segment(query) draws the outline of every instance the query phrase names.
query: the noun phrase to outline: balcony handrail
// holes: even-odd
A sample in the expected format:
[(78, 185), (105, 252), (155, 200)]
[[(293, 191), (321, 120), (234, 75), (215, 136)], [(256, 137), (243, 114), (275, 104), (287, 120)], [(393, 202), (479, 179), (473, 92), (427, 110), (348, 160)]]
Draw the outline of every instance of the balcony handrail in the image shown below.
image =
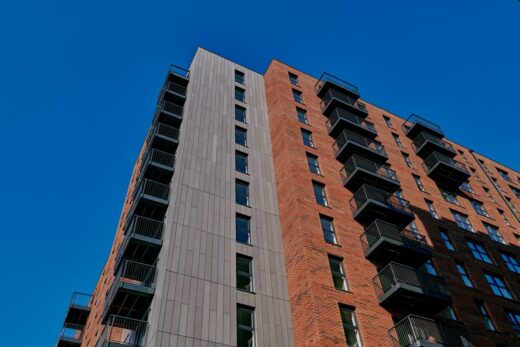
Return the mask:
[(170, 186), (165, 184), (160, 183), (149, 179), (141, 179), (137, 189), (135, 190), (132, 201), (134, 201), (137, 196), (142, 195), (150, 195), (163, 200), (169, 200), (169, 194)]
[(181, 84), (176, 82), (171, 81), (167, 81), (169, 82), (165, 85), (165, 90), (178, 94), (185, 96), (186, 96), (187, 86)]
[(366, 106), (364, 103), (357, 101), (354, 97), (349, 96), (344, 93), (337, 90), (332, 89), (327, 91), (325, 95), (324, 95), (320, 104), (322, 110), (323, 112), (334, 97), (361, 111), (367, 113)]
[(431, 343), (444, 344), (444, 338), (441, 330), (438, 324), (434, 320), (414, 315), (409, 315), (393, 326), (388, 332), (389, 337), (392, 347), (405, 347), (413, 345), (421, 340), (425, 340), (431, 342)]
[(335, 156), (343, 146), (348, 142), (352, 142), (362, 146), (374, 152), (382, 155), (387, 156), (384, 146), (380, 142), (361, 135), (347, 130), (343, 130), (343, 132), (338, 136), (333, 144), (333, 151)]
[(350, 200), (350, 204), (351, 208), (354, 213), (358, 211), (358, 210), (364, 203), (370, 199), (375, 200), (381, 203), (385, 204), (394, 209), (398, 209), (410, 214), (413, 214), (409, 206), (409, 201), (401, 198), (395, 195), (375, 187), (365, 184), (363, 184), (354, 194)]
[(393, 224), (377, 219), (368, 226), (360, 236), (361, 243), (364, 251), (375, 244), (379, 240), (384, 237), (400, 242), (410, 241), (421, 246), (426, 246), (426, 240), (424, 236), (404, 228), (401, 228)]
[(407, 133), (410, 128), (414, 125), (416, 124), (420, 124), (427, 127), (428, 128), (440, 133), (443, 134), (442, 130), (440, 126), (414, 113), (411, 113), (410, 115), (401, 126), (404, 132)]
[(178, 141), (179, 133), (179, 129), (162, 123), (157, 123), (152, 133), (152, 137), (158, 135), (160, 135), (171, 138)]
[(174, 103), (166, 100), (163, 100), (163, 101), (160, 106), (160, 111), (163, 112), (167, 112), (175, 115), (179, 117), (183, 117), (183, 106)]
[(356, 169), (361, 168), (392, 180), (396, 182), (399, 182), (395, 171), (391, 169), (388, 165), (382, 165), (370, 160), (360, 156), (353, 154), (347, 161), (344, 165), (340, 171), (340, 176), (343, 183), (354, 173)]
[(423, 162), (423, 167), (427, 173), (431, 168), (433, 168), (437, 162), (442, 162), (456, 168), (469, 174), (469, 172), (465, 166), (465, 165), (458, 161), (450, 157), (439, 152), (433, 151)]
[(336, 108), (329, 116), (326, 122), (326, 126), (328, 131), (341, 119), (346, 120), (372, 132), (376, 133), (376, 130), (374, 124), (368, 121), (363, 118), (340, 108)]
[(90, 294), (75, 291), (73, 294), (70, 301), (70, 306), (83, 307), (87, 309), (89, 309), (90, 305), (90, 300), (92, 299), (92, 295)]
[(184, 78), (189, 79), (190, 75), (190, 70), (188, 70), (179, 66), (172, 64), (171, 64), (169, 68), (169, 72), (180, 76)]
[(132, 235), (136, 234), (156, 239), (162, 239), (163, 232), (164, 226), (164, 222), (149, 218), (137, 215), (134, 215), (129, 225), (125, 230), (125, 234)]
[(319, 80), (316, 82), (315, 89), (317, 93), (321, 88), (327, 81), (335, 84), (354, 93), (359, 95), (359, 91), (358, 87), (352, 84), (330, 74), (326, 72), (323, 72)]
[(141, 167), (141, 171), (143, 171), (145, 167), (150, 161), (158, 164), (172, 168), (174, 167), (175, 161), (175, 155), (156, 149), (152, 149), (148, 151), (143, 161), (143, 165)]
[(144, 346), (148, 323), (146, 321), (128, 318), (115, 315), (111, 315), (101, 334), (95, 347), (103, 347), (111, 343), (126, 345), (133, 347), (139, 347)]
[(453, 153), (457, 153), (453, 146), (449, 143), (429, 133), (422, 131), (422, 132), (418, 134), (416, 138), (413, 140), (412, 145), (414, 148), (416, 152), (428, 141), (430, 141), (453, 152)]

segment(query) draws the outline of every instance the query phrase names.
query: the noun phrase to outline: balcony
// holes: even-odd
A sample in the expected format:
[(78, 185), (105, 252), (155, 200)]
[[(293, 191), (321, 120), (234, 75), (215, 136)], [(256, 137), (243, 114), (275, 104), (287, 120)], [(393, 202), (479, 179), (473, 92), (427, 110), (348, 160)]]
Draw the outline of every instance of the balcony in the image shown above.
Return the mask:
[(182, 105), (165, 100), (159, 105), (156, 114), (156, 120), (161, 123), (174, 127), (179, 128), (183, 118), (183, 113), (184, 109)]
[(414, 267), (418, 267), (424, 264), (432, 255), (426, 243), (424, 236), (399, 227), (381, 220), (376, 220), (366, 228), (364, 233), (360, 237), (363, 250), (366, 258), (377, 264), (385, 264), (394, 261)]
[(321, 106), (322, 114), (329, 116), (336, 107), (340, 107), (346, 110), (362, 117), (366, 117), (368, 114), (365, 104), (358, 101), (357, 102), (357, 98), (354, 98), (342, 92), (335, 89), (329, 89), (324, 95), (320, 104)]
[(138, 215), (158, 220), (162, 220), (168, 206), (169, 198), (170, 186), (165, 184), (146, 179), (141, 179), (137, 185), (137, 186), (132, 197), (132, 209), (130, 215)]
[(414, 139), (420, 132), (425, 131), (439, 138), (443, 138), (444, 134), (439, 126), (417, 115), (412, 113), (404, 123), (403, 122), (402, 128), (406, 135), (410, 138)]
[(164, 222), (140, 216), (133, 216), (125, 231), (125, 238), (119, 249), (117, 260), (118, 263), (124, 259), (130, 260), (146, 264), (154, 264), (156, 260), (162, 245)]
[(148, 311), (150, 303), (153, 297), (155, 286), (155, 281), (156, 267), (154, 266), (127, 260), (123, 260), (117, 268), (115, 278), (110, 289), (109, 289), (105, 303), (104, 320), (108, 319), (109, 315), (118, 315), (131, 318), (140, 319), (146, 315)]
[(443, 278), (397, 263), (391, 262), (376, 275), (372, 281), (379, 301), (380, 305), (393, 312), (401, 312), (405, 311), (429, 316), (437, 313), (452, 303), (451, 298)]
[(446, 347), (441, 329), (439, 325), (434, 320), (414, 315), (409, 315), (394, 326), (388, 331), (391, 347)]
[(322, 98), (325, 93), (330, 89), (333, 88), (342, 92), (356, 99), (359, 98), (360, 94), (357, 86), (336, 77), (327, 73), (323, 73), (322, 75), (316, 84), (315, 89), (318, 97)]
[(86, 323), (90, 312), (90, 308), (89, 304), (92, 297), (92, 295), (78, 292), (74, 292), (72, 297), (70, 303), (66, 316), (64, 324), (66, 326), (84, 326)]
[(187, 84), (183, 84), (176, 81), (166, 81), (163, 90), (162, 95), (163, 99), (174, 103), (183, 106), (186, 100)]
[(354, 114), (343, 109), (338, 107), (330, 114), (326, 124), (327, 129), (330, 136), (335, 137), (339, 134), (344, 130), (351, 130), (361, 134), (372, 139), (377, 136), (377, 132), (375, 128), (373, 123), (367, 121), (363, 118)]
[(145, 345), (145, 341), (147, 328), (147, 321), (132, 319), (115, 315), (111, 315), (108, 319), (106, 324), (97, 342), (96, 347), (141, 347)]
[(352, 210), (354, 219), (364, 225), (369, 225), (377, 219), (383, 220), (399, 227), (405, 227), (416, 218), (409, 207), (409, 202), (395, 195), (377, 188), (364, 184), (356, 191), (350, 201), (350, 205)]
[(64, 327), (61, 332), (57, 342), (56, 347), (80, 347), (82, 340), (84, 326), (79, 326), (69, 325)]
[(358, 189), (364, 184), (368, 184), (372, 186), (392, 193), (400, 187), (400, 183), (394, 171), (387, 165), (382, 165), (354, 154), (348, 160), (340, 172), (341, 179), (345, 187), (352, 191), (356, 191)]
[(447, 187), (456, 189), (470, 177), (470, 173), (463, 164), (441, 153), (435, 151), (425, 159), (423, 163), (423, 167), (428, 176), (440, 184)]
[(151, 145), (155, 149), (157, 149), (167, 153), (174, 154), (178, 146), (179, 142), (179, 129), (165, 124), (160, 123), (156, 123), (149, 136), (147, 139), (147, 143)]
[(336, 139), (335, 143), (333, 145), (333, 151), (335, 156), (339, 161), (344, 162), (353, 154), (357, 154), (368, 159), (379, 162), (385, 162), (388, 158), (384, 148), (381, 143), (348, 130), (344, 130)]
[(414, 148), (417, 155), (424, 159), (429, 156), (432, 152), (436, 151), (452, 158), (458, 154), (452, 145), (433, 135), (425, 131), (421, 131), (414, 139), (412, 144)]
[(175, 155), (170, 154), (156, 149), (149, 149), (144, 158), (141, 165), (140, 172), (140, 176), (150, 180), (165, 184), (169, 184), (174, 173)]
[(190, 76), (190, 71), (184, 68), (171, 64), (169, 70), (168, 80), (175, 81), (182, 81), (189, 82)]

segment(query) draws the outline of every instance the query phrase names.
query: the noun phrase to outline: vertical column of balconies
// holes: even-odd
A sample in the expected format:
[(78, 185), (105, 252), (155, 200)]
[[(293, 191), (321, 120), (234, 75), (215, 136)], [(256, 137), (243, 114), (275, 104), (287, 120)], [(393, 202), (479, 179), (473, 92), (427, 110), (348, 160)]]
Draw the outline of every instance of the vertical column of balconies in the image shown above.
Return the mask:
[[(376, 294), (381, 305), (395, 316), (400, 316), (405, 318), (388, 331), (392, 346), (442, 346), (443, 336), (437, 323), (431, 319), (413, 315), (418, 314), (429, 316), (438, 312), (452, 301), (442, 278), (417, 270), (432, 256), (423, 236), (404, 229), (415, 217), (409, 206), (409, 202), (393, 194), (401, 186), (394, 171), (386, 163), (388, 158), (383, 145), (376, 139), (377, 133), (373, 124), (367, 121), (368, 112), (364, 104), (358, 101), (359, 93), (357, 87), (327, 74), (323, 74), (316, 86), (317, 95), (322, 98), (321, 106), (323, 114), (328, 117), (326, 124), (329, 134), (334, 138), (333, 151), (336, 159), (344, 164), (340, 174), (343, 185), (354, 193), (350, 203), (354, 219), (365, 226), (365, 231), (360, 237), (365, 256), (377, 266), (380, 271), (373, 281)], [(430, 147), (422, 147), (421, 152), (427, 152)]]
[(90, 305), (91, 295), (77, 292), (75, 292), (72, 297), (69, 307), (68, 307), (62, 330), (57, 342), (56, 347), (79, 347), (82, 341), (85, 325), (90, 312)]

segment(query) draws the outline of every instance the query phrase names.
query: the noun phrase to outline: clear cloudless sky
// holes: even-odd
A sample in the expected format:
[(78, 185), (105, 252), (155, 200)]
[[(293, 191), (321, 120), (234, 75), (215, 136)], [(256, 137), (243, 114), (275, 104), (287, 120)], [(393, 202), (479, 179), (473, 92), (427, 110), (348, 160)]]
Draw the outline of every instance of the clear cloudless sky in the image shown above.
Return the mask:
[(0, 287), (0, 346), (52, 346), (56, 341), (72, 291), (92, 292), (110, 249), (133, 165), (149, 125), (160, 86), (170, 63), (187, 66), (199, 45), (263, 73), (273, 57), (315, 76), (328, 71), (358, 85), (364, 98), (404, 117), (414, 111), (441, 125), (448, 137), (515, 169), (520, 169), (519, 145), (520, 53), (520, 0), (454, 0), (272, 1), (112, 1), (20, 0), (3, 2), (0, 6), (0, 183), (0, 235), (2, 241)]

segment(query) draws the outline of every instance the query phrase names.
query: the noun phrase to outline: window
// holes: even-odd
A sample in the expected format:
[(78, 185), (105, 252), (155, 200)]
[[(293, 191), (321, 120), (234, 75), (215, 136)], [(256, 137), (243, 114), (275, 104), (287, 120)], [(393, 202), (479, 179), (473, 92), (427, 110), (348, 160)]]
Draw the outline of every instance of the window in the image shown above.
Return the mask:
[(404, 198), (404, 196), (401, 189), (397, 189), (394, 194), (398, 199), (399, 204), (404, 207), (407, 207), (408, 203)]
[(411, 223), (410, 221), (409, 227), (410, 231), (414, 234), (420, 234), (419, 230), (416, 223), (414, 222), (416, 221), (412, 221)]
[(292, 91), (294, 101), (298, 103), (303, 104), (303, 99), (302, 94), (301, 92), (294, 89)]
[(452, 306), (447, 306), (443, 311), (443, 316), (447, 319), (454, 321), (456, 321), (458, 320), (455, 312)]
[(427, 207), (432, 217), (436, 219), (440, 219), (440, 217), (437, 212), (434, 206), (432, 201), (428, 200), (425, 200)]
[(501, 217), (506, 225), (511, 226), (510, 222), (508, 218), (504, 212), (503, 210), (497, 209)]
[(312, 133), (306, 130), (302, 129), (301, 128), (301, 133), (303, 141), (304, 144), (309, 147), (314, 148), (315, 148), (313, 140)]
[(476, 301), (476, 304), (480, 314), (482, 317), (484, 321), (486, 328), (487, 329), (491, 331), (496, 331), (495, 325), (494, 324), (487, 310), (484, 305), (484, 303), (480, 301)]
[(406, 164), (409, 168), (414, 168), (414, 166), (408, 154), (401, 152), (403, 153), (401, 153)]
[(243, 152), (236, 151), (235, 154), (235, 167), (236, 171), (246, 174), (248, 174), (248, 155), (245, 153), (241, 153)]
[(439, 233), (443, 241), (446, 248), (451, 251), (455, 251), (455, 248), (447, 232), (447, 230), (439, 229)]
[(495, 186), (500, 192), (504, 192), (503, 188), (499, 185), (496, 179), (497, 178), (491, 177), (492, 181)]
[(237, 214), (236, 217), (236, 241), (242, 243), (247, 244), (251, 244), (250, 220), (250, 219), (251, 218), (243, 215)]
[(472, 241), (468, 240), (467, 243), (475, 259), (476, 259), (489, 264), (493, 264), (493, 262), (491, 258), (482, 244)]
[(520, 190), (515, 188), (515, 187), (510, 186), (511, 190), (512, 190), (516, 197), (520, 199)]
[(362, 347), (361, 342), (358, 325), (357, 326), (357, 321), (354, 310), (346, 307), (340, 304), (340, 313), (343, 327), (346, 339), (347, 347)]
[(495, 201), (488, 188), (483, 187), (484, 191), (485, 191), (486, 195), (489, 199), (491, 202), (495, 202)]
[(452, 210), (451, 212), (455, 220), (457, 225), (462, 229), (469, 231), (474, 232), (474, 230), (468, 218), (468, 216)]
[(320, 215), (320, 222), (323, 234), (324, 240), (327, 242), (334, 244), (338, 244), (334, 226), (333, 223), (333, 219), (325, 216)]
[(482, 182), (481, 178), (480, 177), (476, 172), (476, 170), (472, 168), (470, 168), (471, 171), (473, 175), (478, 182)]
[(511, 324), (513, 329), (515, 332), (516, 337), (520, 337), (520, 314), (515, 312), (510, 311), (506, 311), (506, 316)]
[(297, 116), (298, 120), (300, 123), (308, 125), (309, 124), (307, 116), (307, 114), (306, 110), (300, 109), (301, 108), (296, 108)]
[(459, 188), (467, 192), (474, 194), (474, 191), (472, 187), (469, 182), (470, 181), (465, 181), (465, 182), (461, 184)]
[(508, 253), (502, 252), (500, 252), (502, 258), (510, 271), (520, 274), (520, 263), (517, 258), (513, 255)]
[(329, 258), (329, 263), (333, 281), (335, 288), (339, 290), (347, 291), (348, 289), (345, 273), (342, 262), (342, 259), (329, 255), (328, 260)]
[(449, 202), (456, 205), (459, 205), (456, 194), (450, 191), (444, 190), (445, 189), (440, 189), (440, 191), (445, 201)]
[(246, 123), (246, 109), (240, 106), (236, 105), (235, 106), (235, 120), (239, 121), (243, 123)]
[(236, 287), (241, 290), (252, 292), (254, 291), (253, 286), (253, 271), (252, 258), (245, 256), (237, 254), (236, 259)]
[(426, 190), (421, 180), (420, 176), (414, 175), (412, 175), (417, 186), (420, 191), (425, 192), (426, 192)]
[(318, 161), (318, 157), (314, 155), (308, 153), (306, 154), (308, 165), (310, 172), (320, 175), (321, 174)]
[(493, 292), (496, 296), (502, 297), (513, 300), (513, 297), (509, 289), (502, 278), (498, 275), (487, 272), (485, 272), (485, 276)]
[(386, 116), (383, 116), (383, 118), (387, 127), (389, 128), (393, 128), (393, 126), (390, 118)]
[(235, 100), (242, 101), (240, 102), (245, 102), (245, 90), (241, 88), (237, 87), (235, 87)]
[(245, 206), (250, 206), (249, 195), (249, 183), (243, 181), (237, 180), (236, 179), (235, 189), (236, 199), (236, 203)]
[(246, 306), (239, 305), (237, 308), (237, 347), (255, 347), (255, 337), (254, 314), (254, 309)]
[(505, 198), (507, 203), (514, 213), (518, 213), (517, 209), (516, 208), (512, 202), (510, 198), (506, 197)]
[(296, 86), (299, 86), (299, 82), (298, 77), (297, 75), (290, 72), (288, 73), (289, 77), (290, 83)]
[(497, 168), (498, 173), (500, 174), (502, 178), (508, 181), (512, 181), (511, 177), (510, 177), (508, 172), (501, 169)]
[(514, 234), (513, 234), (518, 244), (519, 243), (520, 245), (520, 235)]
[(438, 273), (431, 259), (428, 259), (423, 265), (426, 272), (432, 275), (438, 276)]
[(463, 264), (459, 263), (456, 263), (456, 267), (459, 274), (460, 275), (463, 282), (467, 287), (474, 288), (474, 285), (465, 268)]
[(239, 145), (241, 145), (247, 147), (247, 130), (239, 127), (235, 127), (235, 143)]
[(498, 228), (494, 226), (487, 223), (483, 223), (484, 226), (489, 236), (493, 241), (498, 242), (503, 244), (507, 244), (506, 243), (501, 234)]
[(235, 70), (235, 82), (242, 84), (244, 84), (245, 78), (245, 76), (243, 72), (241, 71)]
[(465, 162), (469, 162), (463, 151), (459, 150), (458, 151), (459, 154)]
[(328, 206), (328, 203), (325, 191), (325, 187), (324, 185), (317, 182), (313, 182), (313, 189), (315, 197), (317, 203), (323, 206)]
[(396, 144), (401, 147), (405, 147), (404, 146), (400, 139), (398, 135), (394, 133), (392, 133), (392, 136)]
[(475, 200), (470, 200), (470, 202), (473, 208), (477, 214), (484, 216), (489, 217), (489, 215), (484, 206), (483, 203)]

